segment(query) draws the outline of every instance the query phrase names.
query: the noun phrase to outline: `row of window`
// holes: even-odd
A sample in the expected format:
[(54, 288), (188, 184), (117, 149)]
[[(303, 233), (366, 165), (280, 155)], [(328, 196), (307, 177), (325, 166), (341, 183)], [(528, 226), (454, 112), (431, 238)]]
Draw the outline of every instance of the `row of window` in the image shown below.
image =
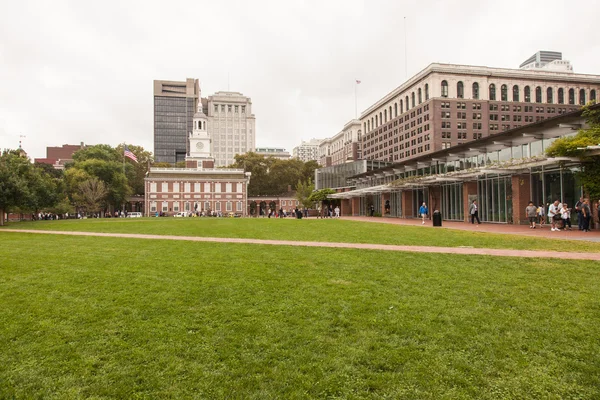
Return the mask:
[(157, 191), (159, 185), (155, 182), (150, 182), (150, 192), (157, 193), (157, 192), (170, 193), (179, 193), (183, 186), (184, 193), (239, 193), (243, 192), (243, 183), (227, 183), (223, 184), (219, 182), (214, 183), (214, 190), (211, 190), (211, 182), (199, 183), (200, 182), (192, 183), (186, 182), (182, 185), (178, 182), (173, 182), (171, 185), (172, 190), (169, 190), (169, 182), (162, 182), (160, 187), (161, 191)]
[(236, 105), (234, 106), (230, 105), (226, 105), (220, 104), (222, 105), (215, 104), (214, 107), (214, 112), (218, 114), (219, 110), (223, 113), (227, 112), (230, 113), (232, 112), (232, 108), (235, 113), (239, 113), (240, 109), (242, 114), (246, 114), (246, 106), (244, 105), (240, 106)]
[[(161, 212), (178, 212), (183, 211), (188, 212), (215, 211), (222, 211), (233, 212), (233, 201), (227, 201), (223, 202), (217, 201), (213, 202), (209, 201), (205, 201), (204, 203), (196, 203), (196, 204), (188, 202), (183, 203), (183, 210), (181, 210), (181, 202), (161, 202)], [(154, 213), (158, 211), (157, 206), (157, 202), (151, 200), (150, 205), (150, 212)], [(240, 201), (235, 202), (237, 212), (243, 212), (243, 201)]]
[[(500, 101), (508, 101), (508, 85), (502, 84), (500, 90)], [(546, 103), (550, 104), (554, 103), (554, 88), (548, 87), (546, 90)], [(512, 90), (512, 101), (520, 102), (520, 89), (518, 85), (513, 85)], [(524, 102), (532, 102), (531, 86), (525, 86), (523, 91), (524, 97)], [(576, 94), (575, 89), (571, 88), (568, 91), (568, 104), (572, 105), (576, 104)], [(497, 100), (496, 89), (496, 84), (489, 84), (489, 100), (493, 101)], [(557, 104), (565, 104), (565, 92), (563, 88), (557, 89)], [(578, 104), (585, 105), (587, 101), (585, 89), (579, 89)], [(456, 88), (457, 98), (464, 98), (464, 85), (462, 81), (459, 81)], [(472, 99), (479, 99), (479, 84), (475, 81), (472, 85)], [(542, 88), (538, 85), (535, 89), (535, 103), (542, 103)], [(444, 79), (441, 84), (441, 97), (448, 97), (448, 82)], [(591, 89), (589, 96), (589, 101), (596, 102), (596, 89)]]

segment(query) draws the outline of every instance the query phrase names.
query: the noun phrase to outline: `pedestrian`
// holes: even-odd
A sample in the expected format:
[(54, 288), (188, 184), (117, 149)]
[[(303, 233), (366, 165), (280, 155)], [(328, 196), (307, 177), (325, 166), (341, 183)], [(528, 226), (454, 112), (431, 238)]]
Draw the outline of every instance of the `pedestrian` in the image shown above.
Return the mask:
[(421, 216), (422, 220), (422, 224), (425, 224), (425, 219), (428, 215), (428, 210), (427, 206), (425, 202), (424, 201), (419, 209), (419, 215)]
[(321, 213), (322, 211), (321, 205), (319, 205), (317, 209), (318, 213), (317, 214), (317, 219), (321, 218), (322, 219), (323, 217)]
[(340, 216), (340, 210), (339, 206), (336, 205), (336, 206), (334, 210), (336, 219), (337, 218), (341, 217)]
[(531, 200), (525, 210), (526, 212), (526, 216), (528, 217), (530, 225), (529, 228), (531, 229), (535, 229), (536, 227), (536, 223), (538, 218), (537, 213), (537, 209), (532, 201)]
[(563, 222), (563, 229), (566, 230), (568, 226), (568, 230), (572, 230), (571, 217), (570, 219), (571, 214), (571, 210), (568, 208), (568, 204), (563, 202), (563, 206), (562, 210), (561, 215)]
[(370, 216), (373, 217), (374, 217), (375, 209), (374, 205), (372, 203), (370, 206)]
[(588, 199), (584, 199), (582, 206), (583, 225), (583, 229), (581, 229), (585, 232), (589, 232), (591, 217), (591, 209), (589, 205), (589, 201)]
[(543, 204), (539, 204), (541, 205), (536, 209), (539, 220), (540, 228), (543, 228), (545, 223), (546, 218), (545, 215), (545, 208)]
[(550, 219), (551, 223), (551, 231), (557, 231), (561, 230), (556, 227), (556, 221), (561, 219), (561, 216), (560, 211), (561, 211), (558, 206), (559, 204), (559, 200), (555, 200), (554, 203), (550, 204), (547, 215)]
[(477, 225), (481, 224), (478, 214), (478, 209), (477, 200), (473, 200), (472, 203), (469, 208), (469, 214), (471, 217), (471, 223), (474, 224), (474, 221), (477, 220)]
[(579, 201), (575, 204), (575, 210), (577, 214), (578, 222), (578, 230), (583, 230), (583, 221), (582, 210), (581, 210), (583, 203), (584, 200), (583, 197), (580, 197)]

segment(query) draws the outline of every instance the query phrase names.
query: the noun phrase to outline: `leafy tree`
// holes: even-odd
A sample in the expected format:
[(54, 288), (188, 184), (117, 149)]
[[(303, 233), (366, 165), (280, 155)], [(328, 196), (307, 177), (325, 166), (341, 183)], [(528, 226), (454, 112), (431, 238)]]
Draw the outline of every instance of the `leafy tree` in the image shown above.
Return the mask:
[(311, 180), (313, 180), (315, 176), (315, 170), (319, 168), (320, 167), (317, 161), (311, 160), (306, 162), (305, 162), (302, 169), (302, 179), (301, 177), (302, 182), (306, 182), (310, 179)]
[(270, 158), (266, 158), (253, 152), (248, 152), (248, 153), (235, 155), (235, 162), (228, 167), (242, 169), (246, 172), (251, 172), (251, 177), (248, 189), (248, 195), (252, 196), (271, 195), (280, 193), (274, 193), (269, 175), (269, 171), (275, 159), (271, 157)]
[(84, 204), (88, 212), (96, 212), (102, 210), (103, 203), (109, 192), (104, 182), (95, 177), (93, 177), (80, 183), (78, 188)]
[(73, 158), (74, 162), (80, 162), (92, 159), (113, 162), (122, 163), (122, 153), (120, 153), (114, 148), (109, 145), (105, 144), (98, 144), (100, 145), (88, 146), (77, 151), (73, 154)]
[(13, 150), (4, 151), (0, 157), (0, 225), (4, 225), (4, 214), (8, 212), (11, 208), (22, 205), (30, 194), (29, 187), (27, 183), (27, 175), (31, 165), (27, 159), (21, 156), (20, 152)]
[[(125, 171), (132, 194), (143, 195), (145, 192), (145, 188), (144, 179), (148, 170), (148, 166), (152, 164), (154, 159), (152, 152), (146, 150), (141, 146), (128, 144), (127, 146), (129, 150), (135, 154), (138, 162), (136, 163), (132, 160), (125, 158)], [(117, 152), (122, 155), (124, 154), (124, 144), (119, 144), (116, 148)]]
[(170, 163), (166, 162), (157, 162), (152, 164), (152, 167), (161, 168), (171, 168), (173, 167)]
[(250, 204), (250, 214), (252, 215), (256, 215), (258, 205), (257, 205), (256, 201), (252, 201)]
[(593, 199), (600, 199), (600, 156), (588, 156), (583, 148), (600, 144), (600, 109), (586, 106), (582, 115), (586, 118), (589, 128), (579, 131), (575, 136), (560, 138), (554, 141), (546, 150), (546, 154), (551, 157), (576, 157), (581, 159), (582, 163), (582, 170), (578, 173), (584, 188), (585, 194)]
[(311, 208), (314, 203), (311, 201), (309, 199), (314, 190), (314, 185), (310, 177), (305, 183), (299, 180), (296, 186), (296, 198), (302, 206), (307, 208)]
[(316, 191), (315, 191), (309, 196), (308, 200), (312, 202), (320, 202), (325, 201), (327, 200), (329, 195), (336, 193), (336, 191), (332, 189), (328, 188), (326, 188)]

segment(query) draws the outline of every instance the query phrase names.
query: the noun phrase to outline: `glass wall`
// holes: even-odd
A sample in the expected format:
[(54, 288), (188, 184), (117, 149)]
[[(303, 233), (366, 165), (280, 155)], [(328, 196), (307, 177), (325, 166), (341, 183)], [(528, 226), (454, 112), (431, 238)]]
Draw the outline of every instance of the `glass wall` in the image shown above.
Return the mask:
[[(413, 213), (413, 217), (417, 218), (419, 213), (419, 209), (423, 203), (428, 201), (429, 194), (427, 188), (416, 188), (412, 190)], [(427, 205), (430, 210), (430, 213), (434, 211), (430, 209), (432, 205), (428, 204)]]
[(390, 193), (390, 216), (395, 217), (401, 217), (402, 215), (402, 200), (401, 192), (394, 192)]
[(478, 178), (478, 190), (479, 216), (481, 220), (487, 222), (512, 223), (512, 196), (511, 177), (492, 175), (487, 175), (483, 178)]
[(463, 186), (461, 183), (454, 184), (442, 185), (442, 199), (441, 206), (442, 218), (446, 220), (451, 220), (464, 221), (464, 215)]

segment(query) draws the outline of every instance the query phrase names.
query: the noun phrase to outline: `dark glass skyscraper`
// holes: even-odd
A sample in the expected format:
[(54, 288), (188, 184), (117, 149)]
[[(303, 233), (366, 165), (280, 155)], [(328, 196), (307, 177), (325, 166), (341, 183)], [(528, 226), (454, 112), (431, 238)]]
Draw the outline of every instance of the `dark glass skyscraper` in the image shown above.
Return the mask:
[(180, 161), (184, 161), (187, 153), (187, 136), (193, 129), (193, 118), (196, 108), (199, 90), (198, 80), (188, 78), (185, 82), (154, 80), (154, 154), (156, 162), (167, 162), (173, 164)]

